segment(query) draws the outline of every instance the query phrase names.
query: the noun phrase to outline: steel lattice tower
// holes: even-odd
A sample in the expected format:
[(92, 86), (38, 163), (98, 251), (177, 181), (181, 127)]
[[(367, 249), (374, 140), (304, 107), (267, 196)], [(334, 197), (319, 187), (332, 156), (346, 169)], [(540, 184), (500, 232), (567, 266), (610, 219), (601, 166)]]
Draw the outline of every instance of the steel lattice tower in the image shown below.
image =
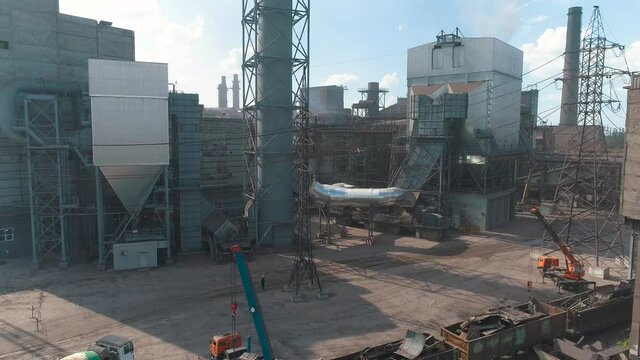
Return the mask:
[[(322, 292), (313, 254), (310, 234), (309, 189), (311, 182), (309, 167), (309, 148), (312, 144), (309, 135), (309, 106), (308, 102), (309, 56), (309, 11), (310, 0), (243, 0), (243, 82), (244, 118), (246, 127), (245, 162), (248, 176), (245, 180), (245, 198), (244, 217), (248, 220), (252, 215), (256, 223), (255, 229), (259, 244), (264, 236), (260, 227), (260, 208), (264, 194), (268, 192), (259, 174), (260, 167), (268, 165), (260, 154), (265, 153), (264, 149), (270, 142), (281, 141), (278, 136), (292, 137), (293, 152), (290, 155), (294, 176), (292, 189), (298, 194), (292, 201), (296, 204), (292, 230), (297, 244), (297, 253), (293, 263), (290, 279), (286, 289), (294, 292), (293, 300), (301, 299), (303, 284), (316, 287)], [(268, 105), (264, 99), (271, 95), (263, 92), (276, 92), (284, 89), (268, 89), (260, 85), (261, 77), (275, 71), (268, 66), (280, 66), (286, 59), (279, 59), (277, 63), (269, 53), (269, 47), (274, 46), (271, 42), (261, 44), (264, 29), (269, 26), (279, 27), (280, 34), (274, 43), (283, 39), (289, 39), (291, 57), (287, 59), (291, 84), (288, 89), (291, 101), (289, 105), (292, 112), (292, 122), (278, 132), (270, 133), (261, 130), (258, 125), (265, 121), (263, 111)], [(290, 79), (282, 79), (284, 84)]]
[[(605, 70), (605, 53), (607, 49), (623, 47), (606, 39), (599, 8), (595, 6), (582, 43), (580, 69), (580, 88), (578, 96), (578, 125), (567, 152), (554, 199), (554, 209), (553, 214), (557, 216), (553, 222), (558, 234), (587, 262), (595, 258), (595, 266), (600, 266), (601, 257), (624, 257), (624, 252), (621, 239), (621, 230), (622, 220), (619, 214), (619, 167), (613, 162), (609, 160), (602, 121), (602, 106), (612, 101), (604, 100), (602, 90), (603, 80), (608, 74)], [(547, 235), (543, 241), (545, 246), (553, 243)]]

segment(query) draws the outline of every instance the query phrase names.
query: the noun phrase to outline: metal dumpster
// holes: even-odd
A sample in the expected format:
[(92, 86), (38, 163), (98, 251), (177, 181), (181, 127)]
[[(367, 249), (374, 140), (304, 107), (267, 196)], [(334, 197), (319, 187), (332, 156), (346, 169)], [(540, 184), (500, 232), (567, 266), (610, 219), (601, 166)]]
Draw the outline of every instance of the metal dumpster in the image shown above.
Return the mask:
[(631, 319), (633, 299), (633, 283), (627, 283), (616, 286), (610, 285), (600, 286), (588, 291), (578, 294), (556, 300), (549, 303), (567, 311), (567, 330), (569, 336), (576, 337), (600, 331), (619, 324), (630, 323)]
[[(557, 307), (532, 299), (531, 304), (535, 310), (528, 320), (525, 315), (511, 326), (507, 325), (491, 330), (480, 331), (473, 334), (465, 333), (462, 329), (472, 319), (447, 326), (441, 328), (441, 336), (445, 342), (459, 349), (459, 360), (486, 360), (500, 357), (506, 355), (514, 355), (519, 351), (554, 338), (564, 336), (567, 316), (566, 311)], [(531, 313), (529, 304), (522, 305), (491, 310), (490, 313), (497, 314), (502, 310), (506, 313)]]
[(428, 334), (407, 330), (405, 339), (394, 341), (376, 346), (366, 348), (362, 350), (346, 355), (331, 359), (334, 360), (401, 360), (405, 359), (422, 360), (458, 360), (458, 349), (455, 348), (444, 342), (439, 340)]

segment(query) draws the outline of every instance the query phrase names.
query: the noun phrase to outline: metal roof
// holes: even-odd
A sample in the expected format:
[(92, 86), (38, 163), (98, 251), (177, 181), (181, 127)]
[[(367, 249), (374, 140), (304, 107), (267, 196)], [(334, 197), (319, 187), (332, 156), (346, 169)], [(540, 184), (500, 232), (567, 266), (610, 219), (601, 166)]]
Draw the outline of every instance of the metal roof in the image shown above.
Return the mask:
[(118, 348), (124, 345), (130, 341), (129, 339), (120, 336), (114, 335), (108, 335), (99, 339), (96, 343), (98, 344), (102, 344), (112, 346)]

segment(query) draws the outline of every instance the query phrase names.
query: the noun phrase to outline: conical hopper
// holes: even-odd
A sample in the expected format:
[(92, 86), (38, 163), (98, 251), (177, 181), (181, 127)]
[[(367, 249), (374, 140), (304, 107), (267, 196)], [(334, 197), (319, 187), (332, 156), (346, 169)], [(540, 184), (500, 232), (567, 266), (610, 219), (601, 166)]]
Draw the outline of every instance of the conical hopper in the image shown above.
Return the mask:
[(100, 168), (105, 177), (128, 212), (132, 215), (137, 215), (145, 204), (157, 180), (165, 167), (162, 165), (120, 165), (118, 166), (101, 166)]

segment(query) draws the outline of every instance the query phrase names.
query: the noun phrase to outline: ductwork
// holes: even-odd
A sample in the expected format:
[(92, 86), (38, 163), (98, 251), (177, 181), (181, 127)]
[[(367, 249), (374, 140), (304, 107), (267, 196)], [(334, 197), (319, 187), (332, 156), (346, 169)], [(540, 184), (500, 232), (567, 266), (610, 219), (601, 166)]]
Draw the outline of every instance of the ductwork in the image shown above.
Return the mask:
[(310, 194), (317, 204), (323, 206), (327, 205), (336, 206), (366, 207), (381, 206), (389, 206), (394, 205), (409, 208), (415, 207), (417, 197), (414, 193), (407, 190), (395, 187), (385, 188), (358, 188), (342, 183), (330, 185), (322, 184), (314, 181), (310, 190)]
[(65, 82), (49, 81), (42, 79), (16, 78), (2, 82), (0, 86), (0, 136), (3, 135), (14, 141), (25, 142), (25, 137), (14, 129), (17, 117), (16, 110), (18, 106), (17, 101), (17, 97), (19, 93), (31, 93), (54, 94), (82, 94), (82, 88), (78, 82)]

